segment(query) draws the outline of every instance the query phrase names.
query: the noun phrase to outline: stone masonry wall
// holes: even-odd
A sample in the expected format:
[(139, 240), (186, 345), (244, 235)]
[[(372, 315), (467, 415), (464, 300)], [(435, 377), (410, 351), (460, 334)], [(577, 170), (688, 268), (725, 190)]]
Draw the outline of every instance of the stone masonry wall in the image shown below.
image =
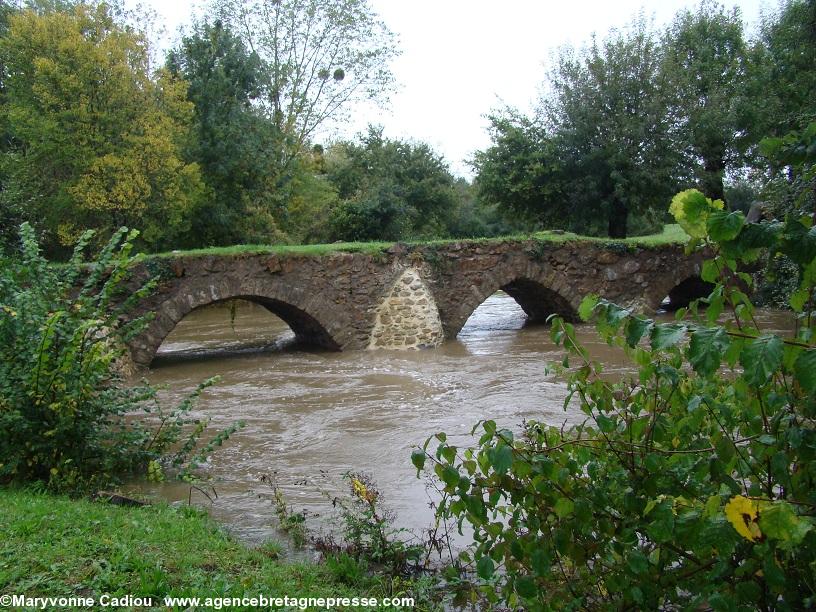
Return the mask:
[(419, 271), (414, 268), (409, 268), (403, 272), (377, 308), (369, 349), (383, 348), (392, 349), (418, 349), (438, 346), (445, 339), (437, 307), (434, 298), (422, 280)]
[(129, 344), (134, 364), (147, 368), (166, 335), (192, 310), (215, 302), (238, 298), (261, 304), (289, 324), (300, 341), (334, 350), (435, 346), (444, 339), (454, 339), (470, 315), (488, 297), (501, 288), (514, 297), (532, 320), (544, 320), (551, 312), (573, 319), (583, 297), (590, 292), (626, 305), (653, 312), (665, 297), (684, 280), (699, 275), (701, 255), (685, 255), (680, 244), (648, 248), (596, 242), (545, 242), (534, 240), (497, 240), (418, 245), (396, 244), (380, 252), (333, 252), (322, 255), (245, 253), (219, 256), (188, 254), (146, 261), (136, 273), (134, 287), (149, 276), (161, 278), (158, 288), (130, 316), (154, 315), (144, 332)]

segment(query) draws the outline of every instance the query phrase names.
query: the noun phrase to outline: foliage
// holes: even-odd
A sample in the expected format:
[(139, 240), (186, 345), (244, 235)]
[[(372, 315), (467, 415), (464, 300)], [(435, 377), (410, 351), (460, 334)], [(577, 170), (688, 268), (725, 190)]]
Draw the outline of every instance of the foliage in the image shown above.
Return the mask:
[[(234, 431), (234, 427), (216, 434), (208, 444), (198, 447), (208, 423), (187, 416), (197, 395), (214, 381), (206, 381), (176, 409), (164, 411), (156, 399), (156, 390), (144, 385), (124, 385), (122, 369), (126, 360), (126, 342), (141, 329), (145, 321), (138, 319), (122, 322), (130, 307), (152, 290), (155, 282), (133, 287), (128, 275), (135, 258), (130, 257), (137, 231), (118, 230), (94, 262), (84, 263), (85, 250), (94, 235), (89, 231), (83, 234), (68, 265), (55, 267), (43, 258), (31, 227), (25, 223), (21, 228), (22, 249), (18, 259), (4, 261), (0, 276), (0, 426), (5, 433), (0, 442), (0, 482), (44, 482), (51, 488), (77, 490), (105, 484), (123, 474), (143, 472), (155, 479), (164, 478), (164, 468), (170, 468), (190, 479), (197, 465)], [(154, 428), (131, 417), (143, 411), (156, 422)]]
[(336, 188), (341, 201), (331, 215), (332, 237), (343, 240), (400, 240), (436, 237), (443, 233), (447, 222), (456, 205), (457, 192), (454, 187), (454, 181), (443, 159), (424, 143), (417, 144), (385, 138), (381, 128), (369, 126), (368, 133), (361, 137), (361, 143), (337, 143), (327, 152), (326, 167), (327, 178)]
[[(520, 437), (488, 420), (473, 428), (483, 432), (475, 449), (456, 448), (440, 433), (411, 455), (418, 471), (430, 462), (446, 493), (440, 513), (474, 529), (474, 548), (462, 558), (473, 562), (486, 598), (528, 608), (649, 609), (805, 609), (816, 604), (816, 511), (816, 343), (816, 229), (811, 216), (790, 215), (784, 222), (747, 223), (742, 212), (726, 212), (697, 192), (678, 198), (689, 203), (678, 220), (694, 231), (688, 249), (703, 248), (712, 256), (702, 267), (702, 279), (715, 284), (708, 298), (678, 313), (676, 322), (660, 323), (593, 296), (584, 300), (579, 314), (594, 321), (601, 337), (626, 351), (637, 365), (637, 376), (615, 383), (576, 341), (574, 326), (553, 318), (552, 337), (569, 351), (561, 366), (568, 375), (568, 404), (576, 403), (586, 419), (567, 431), (538, 422), (527, 422)], [(797, 266), (798, 287), (789, 300), (797, 321), (789, 336), (762, 330), (746, 292), (753, 280), (740, 266), (782, 253)], [(719, 323), (726, 311), (732, 320)]]
[(503, 113), (495, 113), (490, 116), (490, 133), (493, 144), (486, 150), (476, 152), (472, 163), (477, 175), (475, 183), (479, 197), (483, 203), (496, 205), (509, 216), (518, 216), (532, 221), (534, 228), (547, 226), (565, 229), (576, 229), (571, 225), (575, 216), (568, 213), (569, 201), (564, 192), (565, 168), (556, 142), (539, 123), (515, 111), (508, 110)]
[(816, 72), (812, 69), (816, 62), (816, 5), (807, 0), (786, 0), (780, 2), (778, 11), (766, 14), (763, 19), (759, 39), (751, 50), (751, 70), (750, 81), (755, 112), (747, 126), (755, 143), (767, 136), (781, 137), (790, 132), (798, 130), (816, 118), (816, 102), (812, 93), (816, 88)]
[(748, 101), (742, 83), (746, 82), (747, 62), (742, 20), (737, 9), (728, 12), (713, 0), (704, 0), (695, 12), (687, 10), (678, 13), (667, 33), (663, 48), (662, 76), (668, 84), (668, 101), (679, 126), (678, 150), (686, 150), (688, 157), (687, 163), (693, 168), (702, 191), (709, 197), (722, 200), (725, 196), (724, 179), (726, 171), (735, 169), (739, 165), (742, 144), (738, 139), (745, 115), (754, 104), (754, 100)]
[(571, 210), (571, 216), (606, 219), (609, 237), (624, 238), (628, 234), (627, 222), (630, 214), (640, 214), (661, 207), (677, 187), (681, 172), (673, 144), (663, 79), (659, 79), (660, 55), (658, 40), (646, 22), (640, 17), (626, 31), (612, 32), (602, 41), (593, 40), (590, 46), (579, 52), (566, 48), (559, 53), (548, 77), (547, 92), (541, 101), (539, 112), (543, 122), (558, 144), (557, 155), (565, 165), (566, 177), (562, 192), (566, 201), (560, 208)]
[(122, 224), (143, 226), (142, 241), (153, 248), (168, 244), (184, 230), (204, 188), (197, 165), (184, 162), (179, 152), (187, 133), (192, 106), (184, 99), (186, 86), (163, 71), (154, 78), (149, 75), (147, 45), (144, 38), (117, 24), (107, 5), (78, 5), (59, 11), (29, 9), (10, 15), (7, 33), (0, 42), (0, 55), (6, 70), (7, 99), (0, 113), (15, 144), (2, 160), (7, 180), (1, 195), (3, 207), (25, 211), (25, 217), (45, 232), (47, 248), (57, 253), (76, 241), (85, 229), (96, 228), (104, 241)]
[[(274, 192), (275, 183), (268, 178), (275, 174), (273, 145), (279, 138), (273, 124), (252, 104), (262, 93), (263, 65), (257, 54), (248, 50), (240, 39), (220, 21), (197, 23), (190, 34), (184, 37), (177, 48), (169, 53), (167, 60), (168, 70), (188, 82), (187, 98), (194, 106), (193, 124), (196, 136), (191, 142), (191, 156), (200, 167), (203, 179), (212, 192), (212, 196), (197, 210), (192, 222), (191, 232), (196, 245), (224, 245), (248, 240), (248, 234), (255, 232), (274, 234), (275, 224), (264, 230), (263, 223), (280, 216), (279, 205)], [(252, 219), (247, 219), (251, 212), (256, 212)]]
[(303, 151), (310, 139), (328, 122), (343, 120), (352, 104), (363, 101), (383, 99), (394, 85), (389, 63), (397, 55), (394, 36), (372, 11), (366, 0), (256, 0), (250, 3), (239, 0), (213, 0), (213, 13), (223, 24), (240, 37), (246, 47), (257, 53), (262, 63), (261, 91), (257, 101), (281, 138), (278, 150), (273, 152), (281, 178), (285, 179), (292, 163)]

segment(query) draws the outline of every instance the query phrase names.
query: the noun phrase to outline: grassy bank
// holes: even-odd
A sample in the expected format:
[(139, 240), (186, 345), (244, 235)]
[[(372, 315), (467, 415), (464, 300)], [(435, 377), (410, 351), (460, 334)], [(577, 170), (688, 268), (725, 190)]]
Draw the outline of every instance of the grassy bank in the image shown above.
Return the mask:
[[(383, 252), (393, 246), (393, 242), (348, 242), (342, 243), (304, 245), (237, 245), (160, 253), (152, 256), (161, 258), (183, 256), (276, 254), (283, 255), (300, 255), (317, 256), (335, 252), (361, 253), (372, 253)], [(645, 247), (652, 247), (664, 245), (685, 243), (689, 238), (678, 224), (665, 225), (662, 232), (654, 234), (623, 239), (614, 239), (584, 236), (568, 232), (543, 231), (531, 234), (491, 238), (479, 238), (463, 240), (442, 240), (407, 242), (411, 246), (429, 245), (438, 246), (456, 242), (477, 243), (486, 243), (519, 240), (534, 240), (557, 243), (580, 241), (599, 243), (622, 244)]]
[(296, 598), (305, 597), (363, 597), (412, 596), (410, 585), (390, 583), (384, 579), (365, 578), (356, 584), (345, 584), (333, 575), (325, 565), (284, 563), (277, 559), (276, 545), (250, 549), (230, 537), (202, 511), (186, 507), (176, 508), (163, 505), (129, 508), (82, 500), (77, 501), (45, 494), (0, 489), (0, 595), (24, 594), (33, 597), (94, 597), (98, 602), (100, 595), (152, 597), (155, 605), (162, 607), (164, 596), (211, 597), (248, 597), (260, 595)]

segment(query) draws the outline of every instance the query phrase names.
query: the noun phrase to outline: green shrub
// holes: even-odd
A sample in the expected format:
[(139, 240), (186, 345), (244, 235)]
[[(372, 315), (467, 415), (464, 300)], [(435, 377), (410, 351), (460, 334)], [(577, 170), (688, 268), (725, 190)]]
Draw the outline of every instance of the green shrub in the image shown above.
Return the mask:
[[(742, 212), (726, 212), (694, 190), (676, 197), (673, 212), (692, 238), (689, 248), (708, 247), (715, 255), (703, 266), (702, 277), (716, 286), (708, 298), (679, 313), (675, 322), (659, 323), (591, 295), (582, 303), (581, 316), (594, 321), (602, 338), (625, 349), (637, 366), (636, 377), (613, 383), (577, 342), (573, 326), (554, 318), (552, 337), (569, 351), (561, 367), (568, 375), (569, 402), (576, 401), (587, 418), (569, 431), (528, 421), (519, 437), (489, 420), (474, 427), (483, 433), (475, 449), (450, 446), (444, 433), (431, 438), (411, 456), (418, 471), (430, 462), (446, 493), (439, 509), (443, 517), (473, 526), (474, 547), (461, 555), (464, 562), (475, 565), (479, 590), (490, 601), (532, 609), (800, 609), (816, 606), (816, 431), (816, 363), (814, 287), (816, 283), (816, 229), (810, 216), (790, 217), (783, 223), (746, 224)], [(782, 253), (797, 265), (798, 285), (790, 300), (798, 322), (790, 337), (764, 332), (753, 317), (754, 309), (744, 290), (752, 281), (739, 265)], [(730, 322), (719, 324), (723, 313), (730, 313)]]
[[(84, 254), (93, 232), (83, 234), (68, 265), (52, 266), (43, 258), (30, 225), (21, 226), (21, 249), (18, 256), (3, 260), (0, 272), (0, 432), (0, 483), (39, 481), (54, 489), (77, 490), (106, 484), (119, 475), (148, 471), (153, 479), (163, 478), (163, 468), (169, 465), (187, 474), (193, 463), (222, 442), (232, 428), (218, 434), (201, 450), (197, 445), (207, 423), (194, 423), (187, 415), (196, 396), (213, 381), (207, 381), (175, 410), (162, 410), (150, 385), (126, 385), (119, 368), (126, 354), (125, 342), (142, 328), (144, 320), (123, 321), (126, 312), (153, 289), (153, 281), (129, 291), (126, 286), (133, 261), (131, 241), (138, 233), (122, 228), (115, 234), (94, 262), (85, 263)], [(136, 412), (151, 413), (154, 420), (143, 422)]]

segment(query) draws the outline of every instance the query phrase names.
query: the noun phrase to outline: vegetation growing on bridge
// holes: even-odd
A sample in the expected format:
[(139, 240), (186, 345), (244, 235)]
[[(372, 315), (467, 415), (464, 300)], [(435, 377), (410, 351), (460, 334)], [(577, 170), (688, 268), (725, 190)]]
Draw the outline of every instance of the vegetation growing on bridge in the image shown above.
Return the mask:
[[(442, 239), (423, 241), (409, 241), (401, 244), (409, 248), (438, 247), (460, 242), (471, 244), (487, 244), (511, 241), (533, 241), (543, 243), (587, 242), (630, 247), (657, 247), (670, 244), (682, 244), (689, 238), (678, 224), (667, 224), (660, 233), (621, 239), (613, 239), (579, 235), (571, 232), (553, 231), (543, 231), (530, 234), (518, 234), (498, 237), (462, 239)], [(303, 245), (235, 245), (227, 247), (213, 247), (202, 249), (178, 250), (156, 254), (150, 257), (165, 258), (207, 256), (211, 255), (230, 256), (264, 254), (320, 256), (338, 252), (359, 253), (382, 253), (398, 244), (393, 242), (342, 242), (338, 243)]]

